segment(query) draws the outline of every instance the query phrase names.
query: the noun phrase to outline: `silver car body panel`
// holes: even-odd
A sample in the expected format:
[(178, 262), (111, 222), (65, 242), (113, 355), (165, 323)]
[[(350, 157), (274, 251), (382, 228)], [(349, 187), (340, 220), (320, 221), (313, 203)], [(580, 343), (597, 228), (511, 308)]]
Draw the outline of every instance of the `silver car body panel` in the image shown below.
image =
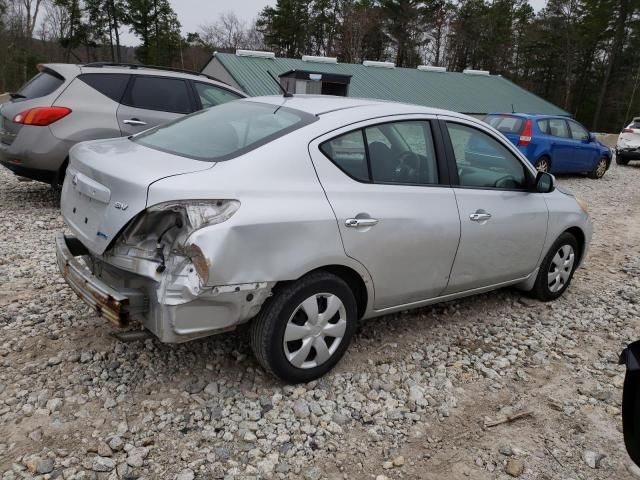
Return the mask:
[[(541, 260), (557, 237), (569, 228), (580, 228), (588, 245), (591, 235), (591, 223), (574, 198), (558, 190), (548, 194), (480, 190), (433, 186), (375, 185), (355, 182), (340, 171), (318, 148), (320, 142), (364, 125), (411, 118), (449, 118), (473, 124), (497, 138), (535, 174), (521, 154), (497, 131), (464, 115), (410, 105), (342, 98), (297, 96), (291, 99), (269, 97), (247, 100), (289, 106), (317, 115), (319, 120), (231, 160), (214, 163), (192, 160), (151, 149), (126, 139), (83, 143), (72, 150), (70, 168), (82, 176), (66, 178), (62, 196), (62, 209), (66, 223), (89, 251), (87, 258), (88, 276), (117, 290), (138, 289), (148, 298), (149, 309), (134, 316), (165, 342), (179, 342), (231, 329), (255, 316), (278, 283), (295, 280), (318, 268), (337, 267), (350, 270), (360, 277), (368, 295), (361, 317), (368, 318), (512, 285), (530, 286)], [(157, 255), (153, 231), (148, 237), (128, 233), (154, 206), (171, 202), (232, 199), (241, 205), (226, 221), (183, 234), (169, 234), (162, 249), (164, 261)], [(377, 226), (360, 229), (344, 229), (344, 220), (361, 212), (379, 219)], [(480, 208), (492, 209), (496, 216), (484, 225), (467, 225), (464, 216)], [(108, 238), (96, 238), (99, 231)]]

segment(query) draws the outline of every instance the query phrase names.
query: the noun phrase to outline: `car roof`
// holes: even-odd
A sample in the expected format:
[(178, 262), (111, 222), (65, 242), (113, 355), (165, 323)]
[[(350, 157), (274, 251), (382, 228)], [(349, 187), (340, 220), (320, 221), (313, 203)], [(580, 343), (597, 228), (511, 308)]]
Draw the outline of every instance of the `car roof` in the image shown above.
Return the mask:
[(191, 73), (187, 71), (176, 71), (159, 67), (154, 67), (142, 65), (135, 65), (85, 64), (74, 64), (53, 63), (49, 64), (42, 64), (42, 68), (48, 68), (59, 73), (64, 76), (76, 76), (85, 73), (124, 73), (132, 75), (150, 75), (162, 77), (190, 79), (218, 85), (226, 89), (237, 93), (242, 96), (246, 96), (246, 94), (222, 81), (195, 72)]
[(511, 116), (519, 118), (530, 119), (537, 119), (556, 118), (571, 119), (570, 117), (561, 115), (534, 114), (529, 113), (513, 112), (491, 112), (486, 115), (488, 116), (492, 115), (497, 116)]
[(352, 109), (368, 107), (378, 107), (387, 108), (390, 113), (415, 113), (465, 116), (458, 113), (445, 110), (398, 102), (361, 98), (348, 97), (324, 95), (303, 95), (297, 94), (290, 97), (284, 97), (281, 95), (254, 97), (248, 98), (240, 101), (250, 101), (270, 104), (276, 106), (284, 106), (305, 112), (317, 116), (347, 109)]

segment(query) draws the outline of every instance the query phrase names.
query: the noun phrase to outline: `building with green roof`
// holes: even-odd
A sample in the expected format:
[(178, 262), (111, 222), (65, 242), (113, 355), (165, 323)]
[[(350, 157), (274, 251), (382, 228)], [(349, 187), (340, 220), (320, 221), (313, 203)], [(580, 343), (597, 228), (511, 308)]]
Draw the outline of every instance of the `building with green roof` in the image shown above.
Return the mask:
[(272, 95), (281, 93), (277, 84), (269, 75), (275, 76), (290, 93), (329, 94), (403, 102), (450, 110), (473, 115), (481, 115), (491, 112), (523, 112), (527, 113), (571, 116), (567, 112), (499, 75), (492, 75), (487, 71), (467, 70), (460, 72), (449, 72), (439, 67), (421, 66), (415, 69), (397, 67), (391, 63), (366, 61), (361, 64), (339, 63), (335, 58), (304, 56), (300, 59), (279, 58), (270, 52), (239, 50), (235, 53), (215, 53), (210, 61), (203, 69), (203, 73), (213, 76), (245, 92), (250, 96)]

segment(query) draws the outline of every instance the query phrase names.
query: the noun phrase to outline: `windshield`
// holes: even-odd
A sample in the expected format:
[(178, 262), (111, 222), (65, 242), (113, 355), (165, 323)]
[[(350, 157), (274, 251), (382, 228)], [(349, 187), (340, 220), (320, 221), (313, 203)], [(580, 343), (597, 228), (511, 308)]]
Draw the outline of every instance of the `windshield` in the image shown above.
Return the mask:
[(523, 119), (509, 115), (489, 115), (485, 117), (484, 121), (499, 131), (503, 133), (513, 133), (517, 134), (521, 132), (523, 125)]
[(184, 117), (177, 121), (156, 128), (135, 137), (132, 140), (146, 146), (166, 152), (202, 161), (221, 161), (236, 157), (274, 140), (316, 120), (316, 116), (294, 109), (250, 101), (237, 101), (227, 103)]

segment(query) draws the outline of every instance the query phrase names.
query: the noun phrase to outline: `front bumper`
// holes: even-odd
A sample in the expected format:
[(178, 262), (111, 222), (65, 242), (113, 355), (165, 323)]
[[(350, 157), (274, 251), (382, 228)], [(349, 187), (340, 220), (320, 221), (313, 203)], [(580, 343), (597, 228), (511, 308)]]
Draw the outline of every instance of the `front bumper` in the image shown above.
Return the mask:
[(624, 148), (616, 148), (616, 155), (622, 158), (626, 158), (635, 160), (640, 159), (640, 147), (628, 147)]
[[(158, 282), (107, 263), (102, 258), (91, 255), (78, 239), (59, 233), (56, 237), (56, 251), (57, 261), (61, 274), (74, 292), (100, 315), (120, 327), (126, 326), (132, 319), (138, 321), (165, 343), (179, 343), (235, 329), (239, 325), (248, 321), (255, 316), (271, 293), (275, 282), (259, 282), (247, 284), (225, 285), (204, 288), (196, 298), (178, 298), (176, 292), (170, 293), (166, 278)], [(93, 266), (93, 273), (81, 258), (88, 258)]]

